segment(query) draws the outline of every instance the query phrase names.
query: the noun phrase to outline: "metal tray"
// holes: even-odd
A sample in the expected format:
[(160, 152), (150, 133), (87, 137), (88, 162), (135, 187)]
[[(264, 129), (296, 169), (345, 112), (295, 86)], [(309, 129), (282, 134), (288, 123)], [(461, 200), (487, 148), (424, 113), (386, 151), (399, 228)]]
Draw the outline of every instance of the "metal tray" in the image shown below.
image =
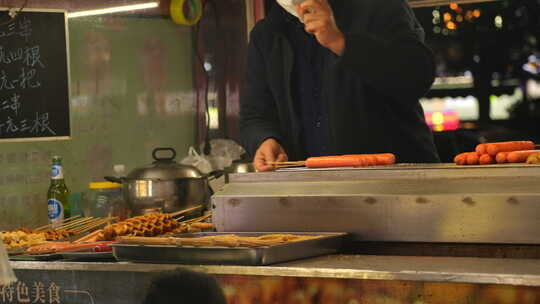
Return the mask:
[(6, 249), (8, 256), (12, 256), (25, 254), (28, 247), (23, 247), (25, 248), (8, 249)]
[[(311, 240), (302, 241), (273, 246), (256, 248), (201, 247), (186, 247), (147, 245), (112, 244), (114, 257), (119, 261), (154, 263), (193, 264), (204, 264), (260, 266), (311, 257), (335, 253), (339, 251), (346, 233), (290, 232), (278, 232), (287, 234), (304, 235), (320, 235), (324, 237)], [(246, 232), (238, 233), (231, 232), (227, 233), (199, 233), (178, 235), (178, 237), (196, 237), (234, 234), (240, 236), (260, 236), (276, 233), (252, 233)]]
[(62, 259), (62, 255), (57, 253), (50, 253), (52, 254), (32, 255), (23, 254), (19, 255), (9, 256), (9, 260), (14, 261), (53, 261)]
[(110, 252), (63, 252), (59, 253), (62, 257), (62, 259), (67, 260), (86, 261), (90, 261), (115, 260), (113, 253), (109, 251)]

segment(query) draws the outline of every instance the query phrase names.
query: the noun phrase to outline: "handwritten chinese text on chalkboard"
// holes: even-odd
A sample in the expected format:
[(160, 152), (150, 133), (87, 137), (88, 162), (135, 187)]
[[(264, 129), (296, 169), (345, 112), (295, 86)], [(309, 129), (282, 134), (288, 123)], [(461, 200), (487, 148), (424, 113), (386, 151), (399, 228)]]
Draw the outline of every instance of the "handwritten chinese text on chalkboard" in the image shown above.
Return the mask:
[(65, 14), (57, 12), (32, 12), (22, 12), (13, 22), (0, 26), (0, 139), (31, 139), (70, 136), (69, 117), (69, 81), (67, 61)]

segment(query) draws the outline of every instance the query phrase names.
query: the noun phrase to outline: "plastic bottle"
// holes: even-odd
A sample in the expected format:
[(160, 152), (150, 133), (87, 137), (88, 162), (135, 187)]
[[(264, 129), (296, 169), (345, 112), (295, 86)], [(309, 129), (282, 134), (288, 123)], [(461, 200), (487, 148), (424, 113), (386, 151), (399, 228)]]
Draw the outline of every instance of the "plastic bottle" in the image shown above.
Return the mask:
[(129, 207), (125, 204), (122, 193), (122, 185), (117, 183), (107, 182), (94, 182), (89, 184), (90, 191), (87, 194), (85, 216), (100, 217), (118, 217), (119, 220), (125, 220), (129, 214)]

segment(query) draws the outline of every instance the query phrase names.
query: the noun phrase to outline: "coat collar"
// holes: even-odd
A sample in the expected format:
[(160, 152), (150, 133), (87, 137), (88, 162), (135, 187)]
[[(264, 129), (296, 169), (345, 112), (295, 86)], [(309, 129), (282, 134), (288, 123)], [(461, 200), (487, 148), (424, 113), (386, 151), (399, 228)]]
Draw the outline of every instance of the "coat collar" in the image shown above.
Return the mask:
[(290, 14), (285, 10), (278, 4), (276, 3), (272, 8), (269, 13), (266, 17), (266, 19), (272, 30), (279, 32), (285, 32), (289, 23), (294, 22), (300, 23), (298, 19), (294, 16)]

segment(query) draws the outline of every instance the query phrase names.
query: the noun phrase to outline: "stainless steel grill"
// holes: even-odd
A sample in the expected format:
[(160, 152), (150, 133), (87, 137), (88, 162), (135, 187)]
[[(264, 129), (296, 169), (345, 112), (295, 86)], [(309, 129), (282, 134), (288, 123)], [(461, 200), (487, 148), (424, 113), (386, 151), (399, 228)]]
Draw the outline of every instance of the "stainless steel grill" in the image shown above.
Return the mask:
[(460, 167), (448, 164), (436, 165), (402, 165), (380, 168), (313, 170), (300, 169), (269, 173), (239, 174), (231, 177), (230, 183), (213, 197), (214, 221), (218, 231), (228, 232), (233, 231), (242, 232), (291, 231), (351, 232), (355, 240), (370, 241), (469, 243), (540, 244), (540, 166), (517, 165)]

